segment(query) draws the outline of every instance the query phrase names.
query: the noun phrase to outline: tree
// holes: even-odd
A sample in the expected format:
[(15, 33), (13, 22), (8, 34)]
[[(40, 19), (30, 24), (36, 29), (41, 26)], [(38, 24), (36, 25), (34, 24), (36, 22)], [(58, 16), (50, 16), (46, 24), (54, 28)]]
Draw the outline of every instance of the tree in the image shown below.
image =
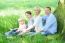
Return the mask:
[[(64, 19), (65, 19), (65, 7), (64, 6), (65, 5), (64, 2), (62, 3), (61, 0), (59, 0), (59, 2), (58, 2), (58, 7), (56, 9), (54, 13), (57, 18), (57, 21), (58, 21), (58, 29), (59, 31), (58, 32), (61, 33), (64, 25)], [(65, 0), (64, 1), (65, 1)]]
[(58, 33), (60, 33), (63, 38), (65, 37), (64, 33), (65, 35), (65, 0), (59, 0), (58, 5), (58, 6), (55, 11), (54, 13), (57, 18), (58, 28)]

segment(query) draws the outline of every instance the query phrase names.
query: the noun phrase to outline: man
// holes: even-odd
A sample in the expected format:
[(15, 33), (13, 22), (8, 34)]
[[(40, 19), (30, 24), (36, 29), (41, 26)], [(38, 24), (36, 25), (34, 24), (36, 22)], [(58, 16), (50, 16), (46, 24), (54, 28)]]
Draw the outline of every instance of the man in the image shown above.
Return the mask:
[(43, 16), (43, 18), (45, 21), (45, 26), (44, 24), (43, 29), (44, 33), (42, 32), (44, 34), (55, 34), (57, 31), (57, 22), (56, 18), (53, 14), (52, 12), (51, 14), (51, 8), (50, 7), (46, 7), (45, 10), (45, 12), (46, 16)]

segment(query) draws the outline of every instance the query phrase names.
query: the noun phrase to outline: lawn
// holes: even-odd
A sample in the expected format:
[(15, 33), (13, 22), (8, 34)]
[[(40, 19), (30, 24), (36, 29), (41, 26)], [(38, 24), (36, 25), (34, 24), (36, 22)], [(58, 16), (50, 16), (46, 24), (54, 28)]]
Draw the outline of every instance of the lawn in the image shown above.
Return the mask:
[(52, 12), (55, 10), (58, 5), (58, 0), (0, 0), (0, 43), (65, 43), (61, 38), (60, 40), (60, 37), (58, 33), (54, 35), (51, 35), (47, 36), (39, 34), (32, 36), (27, 35), (23, 36), (13, 36), (13, 38), (9, 38), (8, 40), (4, 34), (6, 32), (10, 30), (10, 28), (17, 28), (18, 26), (18, 18), (20, 17), (24, 17), (26, 22), (26, 25), (28, 20), (25, 15), (25, 11), (30, 10), (33, 12), (32, 14), (34, 15), (34, 11), (33, 11), (35, 6), (40, 6), (42, 11), (41, 14), (42, 15), (44, 15), (44, 8), (47, 6), (51, 6), (52, 10)]

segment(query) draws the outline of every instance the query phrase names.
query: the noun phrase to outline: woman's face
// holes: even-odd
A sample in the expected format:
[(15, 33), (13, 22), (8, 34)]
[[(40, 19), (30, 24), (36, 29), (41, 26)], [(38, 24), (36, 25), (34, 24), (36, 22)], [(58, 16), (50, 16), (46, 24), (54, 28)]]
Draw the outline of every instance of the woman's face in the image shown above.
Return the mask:
[(26, 16), (29, 20), (31, 16), (31, 15), (26, 13)]
[(38, 9), (34, 9), (35, 16), (36, 14), (37, 16), (40, 12), (40, 10)]

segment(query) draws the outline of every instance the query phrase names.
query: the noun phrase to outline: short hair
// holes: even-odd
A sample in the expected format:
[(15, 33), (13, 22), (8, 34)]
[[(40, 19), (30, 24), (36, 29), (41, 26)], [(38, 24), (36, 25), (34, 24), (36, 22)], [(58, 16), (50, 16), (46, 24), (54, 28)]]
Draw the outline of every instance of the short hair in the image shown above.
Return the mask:
[(31, 11), (26, 11), (25, 13), (29, 14), (30, 16), (32, 14)]
[(51, 12), (51, 7), (45, 7), (48, 8)]

